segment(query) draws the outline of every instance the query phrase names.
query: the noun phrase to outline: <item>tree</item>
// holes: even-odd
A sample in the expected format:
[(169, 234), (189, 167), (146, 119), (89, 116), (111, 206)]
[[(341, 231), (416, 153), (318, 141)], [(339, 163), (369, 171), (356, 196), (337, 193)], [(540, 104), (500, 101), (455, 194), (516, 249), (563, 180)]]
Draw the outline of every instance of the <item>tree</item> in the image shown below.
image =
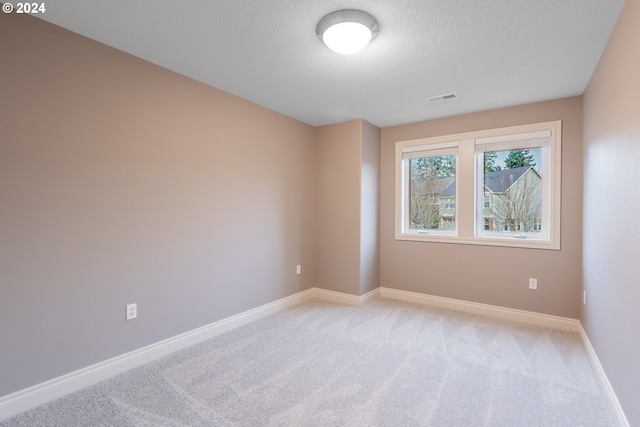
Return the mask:
[(416, 158), (411, 160), (412, 177), (421, 178), (425, 178), (429, 177), (434, 178), (443, 178), (453, 176), (455, 175), (455, 155), (444, 155), (442, 156), (437, 156)]
[(495, 164), (497, 157), (497, 152), (485, 152), (484, 155), (484, 171), (487, 172), (493, 172), (501, 170), (500, 166)]
[(522, 150), (511, 150), (505, 160), (505, 164), (506, 168), (514, 168), (526, 166), (532, 166), (532, 167), (536, 165), (533, 159), (533, 155), (530, 154), (529, 149)]

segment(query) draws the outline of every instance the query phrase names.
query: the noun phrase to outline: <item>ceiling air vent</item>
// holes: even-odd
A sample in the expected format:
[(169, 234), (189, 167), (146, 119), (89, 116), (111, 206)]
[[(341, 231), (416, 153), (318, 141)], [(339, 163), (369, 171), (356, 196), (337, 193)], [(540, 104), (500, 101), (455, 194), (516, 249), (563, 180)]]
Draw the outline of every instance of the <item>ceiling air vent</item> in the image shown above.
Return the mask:
[(435, 96), (429, 98), (427, 99), (431, 102), (436, 102), (448, 100), (456, 99), (458, 98), (457, 94), (455, 92), (451, 93)]

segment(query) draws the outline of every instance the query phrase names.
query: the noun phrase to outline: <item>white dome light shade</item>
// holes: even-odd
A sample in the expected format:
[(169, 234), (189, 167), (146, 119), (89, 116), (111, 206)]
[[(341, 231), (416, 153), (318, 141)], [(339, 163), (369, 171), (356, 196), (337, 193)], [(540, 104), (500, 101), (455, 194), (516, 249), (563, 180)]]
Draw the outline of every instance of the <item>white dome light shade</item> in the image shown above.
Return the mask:
[(330, 27), (323, 33), (323, 41), (330, 49), (338, 53), (347, 55), (355, 53), (361, 50), (370, 42), (372, 34), (369, 28), (361, 24), (353, 22), (343, 22)]
[(319, 38), (332, 50), (338, 53), (347, 55), (355, 53), (361, 50), (377, 35), (378, 29), (377, 21), (370, 15), (365, 12), (354, 10), (342, 10), (330, 14), (321, 19), (317, 26), (316, 31)]

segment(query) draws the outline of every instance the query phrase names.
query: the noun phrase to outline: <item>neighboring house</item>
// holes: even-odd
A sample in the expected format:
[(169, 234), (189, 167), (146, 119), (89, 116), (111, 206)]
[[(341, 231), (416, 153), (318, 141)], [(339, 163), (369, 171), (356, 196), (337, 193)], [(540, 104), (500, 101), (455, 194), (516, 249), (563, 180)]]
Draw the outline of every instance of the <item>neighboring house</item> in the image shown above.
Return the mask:
[[(514, 231), (533, 232), (541, 230), (541, 188), (542, 178), (537, 170), (529, 166), (484, 173), (484, 193), (483, 216), (485, 231)], [(439, 218), (440, 230), (453, 229), (455, 225), (455, 182), (451, 181), (439, 194)]]
[(417, 229), (430, 229), (453, 230), (455, 227), (455, 177), (436, 178), (432, 177), (412, 180), (411, 197), (411, 212), (412, 228)]
[(451, 179), (440, 194), (439, 207), (439, 221), (440, 229), (445, 230), (455, 230), (455, 216), (456, 212), (455, 199), (455, 188), (456, 190), (455, 180)]
[[(541, 231), (541, 204), (542, 178), (537, 170), (530, 166), (506, 169), (493, 172), (484, 172), (484, 197), (482, 214), (485, 231), (532, 232)], [(456, 182), (454, 176), (445, 178), (435, 178), (417, 179), (413, 181), (411, 203), (412, 227), (418, 229), (454, 230), (456, 225)]]
[(541, 190), (542, 178), (538, 171), (530, 166), (521, 167), (485, 173), (483, 218), (485, 231), (515, 231), (532, 232), (541, 230)]

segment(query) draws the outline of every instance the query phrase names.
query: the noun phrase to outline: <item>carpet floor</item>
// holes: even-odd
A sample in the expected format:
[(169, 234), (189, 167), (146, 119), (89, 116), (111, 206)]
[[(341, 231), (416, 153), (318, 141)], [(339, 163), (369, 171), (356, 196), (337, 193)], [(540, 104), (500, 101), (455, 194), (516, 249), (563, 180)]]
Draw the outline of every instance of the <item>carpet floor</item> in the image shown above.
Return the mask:
[(577, 334), (389, 299), (378, 298), (359, 307), (347, 306), (313, 300), (297, 305), (1, 422), (1, 426), (525, 426), (613, 426), (614, 422)]

